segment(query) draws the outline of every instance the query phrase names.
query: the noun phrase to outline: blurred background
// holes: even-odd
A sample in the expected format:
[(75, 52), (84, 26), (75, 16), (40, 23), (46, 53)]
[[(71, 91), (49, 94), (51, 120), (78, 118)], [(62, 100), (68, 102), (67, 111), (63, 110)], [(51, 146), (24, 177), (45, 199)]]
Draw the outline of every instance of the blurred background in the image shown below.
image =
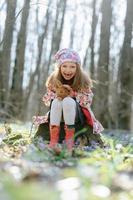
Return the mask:
[(122, 129), (133, 130), (133, 0), (54, 0), (0, 0), (0, 122), (9, 119), (14, 120), (31, 121), (33, 115), (42, 115), (47, 111), (41, 100), (43, 95), (46, 91), (45, 82), (48, 76), (52, 71), (54, 67), (54, 61), (53, 56), (59, 48), (72, 48), (79, 53), (82, 61), (82, 65), (84, 69), (95, 81), (93, 90), (94, 94), (93, 109), (96, 116), (105, 128)]

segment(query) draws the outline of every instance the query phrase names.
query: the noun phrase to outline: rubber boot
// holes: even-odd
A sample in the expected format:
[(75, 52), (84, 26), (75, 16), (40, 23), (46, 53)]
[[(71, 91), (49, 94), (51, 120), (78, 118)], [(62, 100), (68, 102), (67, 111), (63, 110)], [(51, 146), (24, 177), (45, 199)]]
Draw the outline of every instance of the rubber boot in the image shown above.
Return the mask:
[(73, 125), (65, 125), (65, 140), (67, 148), (69, 151), (73, 151), (72, 150), (74, 143), (74, 137), (75, 129)]
[(48, 146), (48, 147), (52, 148), (56, 147), (57, 144), (59, 139), (60, 126), (52, 125), (50, 125), (50, 142)]

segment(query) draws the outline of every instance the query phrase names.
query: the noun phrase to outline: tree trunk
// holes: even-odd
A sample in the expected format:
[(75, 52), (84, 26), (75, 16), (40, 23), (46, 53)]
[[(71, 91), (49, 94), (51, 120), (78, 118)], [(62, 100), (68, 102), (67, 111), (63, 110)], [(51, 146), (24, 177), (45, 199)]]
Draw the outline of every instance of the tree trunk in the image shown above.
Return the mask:
[[(73, 48), (74, 45), (74, 36), (75, 36), (75, 30), (76, 30), (76, 20), (77, 20), (77, 17), (76, 17), (76, 6), (74, 8), (73, 18), (71, 23), (73, 24), (71, 25), (71, 32), (70, 32), (70, 43), (69, 43), (70, 48)], [(76, 4), (75, 4), (76, 5)]]
[(15, 65), (14, 67), (12, 83), (11, 92), (11, 101), (14, 105), (15, 107), (12, 111), (14, 116), (16, 117), (17, 116), (18, 118), (21, 117), (22, 106), (23, 102), (23, 85), (24, 67), (24, 61), (26, 42), (26, 38), (27, 24), (29, 13), (29, 8), (30, 0), (25, 0), (24, 7), (23, 7), (21, 23), (20, 30), (18, 34), (17, 44), (16, 51)]
[(83, 66), (87, 66), (87, 60), (89, 52), (89, 48), (91, 51), (91, 56), (90, 60), (91, 58), (90, 66), (90, 70), (91, 78), (94, 78), (94, 73), (95, 69), (94, 62), (94, 55), (95, 57), (94, 53), (94, 49), (95, 41), (94, 42), (95, 37), (96, 27), (98, 19), (97, 20), (96, 11), (96, 6), (97, 0), (93, 0), (92, 5), (93, 10), (92, 19), (91, 33), (91, 37), (87, 48), (85, 58), (84, 57), (84, 62)]
[(96, 10), (96, 5), (97, 1), (95, 0), (93, 2), (93, 8), (92, 23), (92, 29), (90, 42), (91, 54), (91, 58), (90, 69), (91, 77), (94, 78), (94, 70), (95, 72), (94, 68), (95, 70), (94, 61), (94, 56), (95, 56), (94, 52), (94, 48), (95, 40), (94, 42), (95, 38), (95, 35), (97, 22), (98, 20), (97, 21)]
[(0, 105), (1, 103), (0, 107), (7, 109), (8, 105), (9, 91), (9, 86), (10, 72), (10, 68), (11, 52), (11, 48), (13, 37), (13, 32), (15, 21), (15, 16), (16, 4), (16, 0), (7, 0), (7, 12), (5, 24), (5, 31), (4, 29), (3, 39), (1, 43), (2, 49), (2, 50), (0, 53), (0, 78), (1, 82), (0, 87)]
[(123, 45), (121, 52), (121, 54), (119, 66), (119, 80), (120, 96), (120, 100), (118, 106), (119, 125), (120, 128), (126, 129), (130, 129), (131, 115), (132, 111), (132, 107), (133, 101), (132, 103), (133, 97), (133, 74), (132, 53), (131, 44), (132, 36), (133, 18), (133, 1), (131, 0), (127, 0), (127, 8), (125, 22), (125, 33)]
[(58, 4), (57, 2), (57, 10), (55, 19), (55, 23), (53, 29), (52, 41), (51, 44), (52, 44), (49, 58), (48, 65), (48, 70), (51, 63), (52, 60), (51, 59), (53, 54), (57, 52), (59, 49), (62, 35), (63, 29), (64, 19), (65, 15), (66, 7), (67, 0), (60, 0)]
[[(42, 72), (41, 65), (43, 50), (44, 40), (46, 37), (48, 31), (48, 27), (50, 23), (50, 11), (49, 9), (51, 5), (52, 0), (50, 1), (49, 2), (48, 7), (44, 21), (45, 21), (43, 28), (43, 32), (40, 36), (39, 34), (38, 41), (38, 54), (37, 58), (36, 67), (35, 71), (31, 74), (30, 78), (29, 85), (27, 88), (27, 90), (24, 102), (24, 108), (28, 106), (25, 106), (28, 104), (28, 100), (33, 89), (34, 84), (35, 80), (35, 77), (37, 77), (37, 93), (39, 97), (41, 95), (39, 95), (42, 85), (42, 77), (41, 70)], [(38, 105), (38, 111), (39, 113), (39, 109), (40, 107), (38, 103)], [(37, 100), (40, 101), (40, 98)], [(38, 16), (38, 13), (37, 14)]]
[(109, 60), (110, 42), (109, 44), (110, 38), (110, 32), (112, 13), (111, 4), (111, 0), (103, 0), (102, 3), (102, 15), (101, 30), (100, 41), (99, 58), (97, 72), (97, 77), (98, 83), (96, 89), (96, 98), (95, 96), (96, 108), (95, 106), (97, 116), (100, 121), (101, 119), (101, 121), (105, 127), (108, 127), (109, 119), (108, 101), (109, 93), (109, 68), (108, 70), (109, 64)]

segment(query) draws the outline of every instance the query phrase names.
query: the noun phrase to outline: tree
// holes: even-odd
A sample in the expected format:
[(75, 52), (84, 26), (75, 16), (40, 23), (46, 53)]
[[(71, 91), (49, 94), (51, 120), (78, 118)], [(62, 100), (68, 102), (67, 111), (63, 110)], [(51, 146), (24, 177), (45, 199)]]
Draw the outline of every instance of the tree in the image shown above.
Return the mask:
[(94, 68), (95, 70), (94, 61), (94, 47), (95, 41), (94, 43), (95, 37), (96, 28), (97, 22), (96, 9), (96, 5), (97, 1), (95, 0), (93, 0), (93, 9), (92, 22), (92, 26), (91, 37), (90, 42), (91, 54), (91, 58), (90, 69), (91, 77), (94, 78)]
[(22, 106), (23, 102), (23, 85), (24, 67), (25, 50), (26, 44), (26, 38), (27, 24), (29, 13), (29, 8), (30, 0), (25, 0), (24, 5), (22, 12), (22, 16), (20, 29), (18, 34), (16, 50), (15, 66), (14, 66), (12, 82), (11, 93), (11, 101), (13, 105), (14, 103), (14, 107), (12, 108), (12, 112), (14, 116), (20, 117), (21, 113)]
[(91, 59), (90, 66), (90, 70), (91, 78), (94, 78), (95, 75), (94, 74), (95, 69), (94, 60), (94, 55), (95, 57), (94, 51), (95, 39), (96, 27), (98, 19), (97, 20), (96, 11), (96, 6), (97, 0), (93, 0), (92, 5), (93, 12), (92, 14), (92, 18), (91, 33), (91, 37), (87, 48), (85, 57), (83, 66), (86, 66), (88, 54), (89, 54), (89, 50), (91, 50), (91, 56), (90, 61)]
[(73, 17), (71, 22), (72, 22), (70, 36), (70, 43), (69, 44), (70, 48), (73, 48), (74, 44), (74, 37), (76, 30), (76, 23), (77, 19), (76, 12), (77, 7), (76, 9), (76, 3), (74, 9)]
[[(39, 35), (38, 38), (38, 43), (37, 41), (38, 47), (37, 45), (38, 51), (36, 52), (38, 52), (37, 56), (36, 67), (35, 71), (30, 75), (29, 84), (26, 89), (26, 93), (24, 101), (24, 111), (25, 113), (25, 108), (27, 109), (28, 102), (31, 94), (33, 90), (34, 85), (35, 81), (37, 86), (36, 89), (36, 95), (38, 98), (38, 102), (36, 104), (36, 109), (39, 114), (40, 112), (40, 93), (42, 89), (43, 86), (44, 88), (44, 83), (46, 80), (48, 70), (47, 68), (48, 66), (43, 67), (43, 69), (41, 68), (42, 64), (42, 57), (44, 52), (42, 47), (46, 45), (46, 41), (44, 44), (44, 40), (45, 40), (48, 33), (48, 30), (51, 18), (51, 13), (49, 8), (51, 7), (52, 0), (50, 0), (47, 9), (46, 14), (43, 19), (44, 23), (42, 27), (43, 32), (40, 34), (38, 30), (40, 27), (37, 19), (37, 33)], [(36, 13), (37, 18), (38, 18), (38, 9)], [(45, 73), (44, 71), (45, 69)], [(36, 81), (35, 79), (36, 77)]]
[(6, 109), (7, 109), (8, 104), (7, 106), (9, 95), (9, 87), (10, 69), (11, 53), (11, 49), (13, 38), (13, 32), (15, 21), (15, 15), (16, 5), (17, 1), (15, 0), (7, 0), (7, 12), (5, 24), (5, 31), (4, 29), (3, 39), (1, 43), (2, 49), (2, 50), (0, 53), (0, 78), (1, 82), (0, 87), (0, 100), (1, 104), (0, 106)]
[(133, 1), (131, 0), (127, 0), (127, 7), (125, 21), (125, 32), (123, 45), (121, 51), (121, 55), (119, 65), (119, 81), (120, 99), (118, 105), (118, 111), (119, 123), (119, 127), (125, 129), (130, 129), (131, 124), (130, 123), (132, 111), (133, 91), (133, 74), (132, 55), (133, 57), (131, 45), (132, 36), (133, 18)]
[(53, 29), (52, 40), (51, 45), (51, 49), (49, 58), (48, 67), (48, 69), (51, 63), (51, 58), (53, 54), (54, 53), (59, 50), (61, 40), (62, 36), (63, 28), (65, 13), (67, 0), (59, 0), (61, 1), (57, 2), (57, 9), (56, 14), (55, 21)]
[(109, 60), (110, 42), (110, 31), (112, 14), (111, 1), (112, 0), (103, 0), (102, 3), (102, 18), (101, 27), (100, 42), (99, 57), (97, 71), (97, 77), (98, 83), (96, 89), (96, 109), (97, 117), (101, 120), (105, 127), (109, 126), (108, 125), (109, 119), (108, 100), (109, 94)]

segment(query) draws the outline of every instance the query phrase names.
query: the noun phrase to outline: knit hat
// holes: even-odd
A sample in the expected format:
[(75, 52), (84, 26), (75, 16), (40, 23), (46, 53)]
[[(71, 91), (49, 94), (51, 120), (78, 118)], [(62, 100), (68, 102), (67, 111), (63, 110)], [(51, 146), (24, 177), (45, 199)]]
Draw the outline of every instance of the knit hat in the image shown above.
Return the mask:
[(55, 54), (55, 59), (58, 64), (60, 65), (64, 63), (65, 62), (70, 62), (79, 63), (77, 64), (81, 65), (81, 61), (79, 56), (78, 53), (71, 49), (65, 48), (60, 50)]

